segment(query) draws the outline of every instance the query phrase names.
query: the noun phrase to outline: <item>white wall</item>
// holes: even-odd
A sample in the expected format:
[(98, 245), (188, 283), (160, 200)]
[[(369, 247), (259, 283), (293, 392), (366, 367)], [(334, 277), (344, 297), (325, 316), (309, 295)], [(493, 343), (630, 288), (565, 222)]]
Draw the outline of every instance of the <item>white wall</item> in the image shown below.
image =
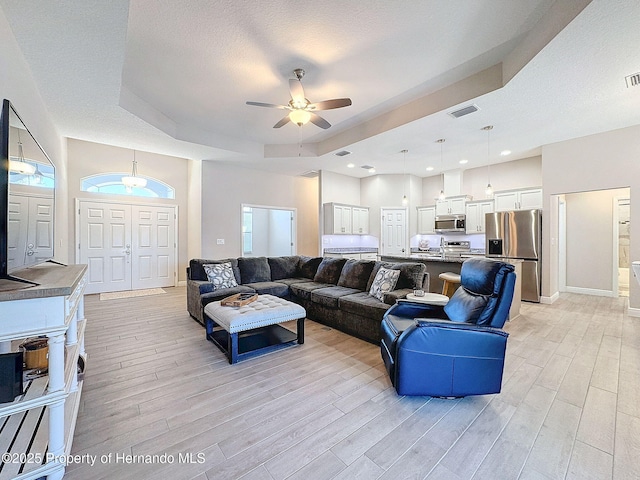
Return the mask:
[(68, 263), (67, 249), (68, 239), (65, 226), (68, 220), (67, 205), (67, 192), (66, 151), (64, 143), (54, 125), (31, 74), (30, 70), (18, 46), (2, 9), (0, 9), (0, 99), (9, 99), (25, 124), (52, 160), (56, 167), (55, 250), (55, 258), (63, 263)]
[(80, 187), (82, 177), (102, 173), (115, 172), (130, 173), (132, 168), (133, 150), (74, 139), (67, 139), (69, 183), (69, 219), (67, 233), (71, 240), (68, 252), (70, 260), (75, 259), (75, 198), (100, 199), (119, 202), (150, 204), (178, 205), (178, 281), (185, 281), (189, 258), (187, 253), (190, 230), (188, 223), (189, 218), (188, 211), (189, 160), (136, 150), (139, 174), (155, 178), (175, 188), (175, 200), (100, 194), (81, 192)]
[[(302, 177), (295, 177), (242, 168), (220, 162), (204, 161), (202, 165), (202, 246), (201, 257), (217, 259), (241, 256), (241, 204), (248, 204), (275, 207), (296, 208), (298, 221), (297, 236), (298, 254), (317, 256), (318, 248), (318, 227), (319, 223), (318, 180)], [(224, 239), (224, 245), (217, 245), (217, 239)]]
[[(558, 282), (556, 274), (558, 269), (557, 246), (557, 222), (555, 218), (556, 206), (555, 195), (589, 191), (630, 187), (631, 207), (631, 234), (630, 255), (631, 261), (640, 259), (640, 208), (636, 208), (637, 200), (640, 196), (640, 125), (548, 145), (542, 147), (544, 206), (545, 216), (543, 220), (543, 295), (550, 296), (558, 291)], [(640, 288), (635, 281), (630, 281), (630, 306), (634, 309), (640, 308)]]
[(475, 168), (465, 170), (463, 176), (463, 188), (462, 193), (473, 196), (473, 200), (481, 200), (486, 198), (485, 191), (489, 178), (494, 191), (507, 190), (528, 187), (538, 187), (542, 185), (542, 158), (538, 156), (496, 164), (491, 166), (489, 170), (486, 166)]

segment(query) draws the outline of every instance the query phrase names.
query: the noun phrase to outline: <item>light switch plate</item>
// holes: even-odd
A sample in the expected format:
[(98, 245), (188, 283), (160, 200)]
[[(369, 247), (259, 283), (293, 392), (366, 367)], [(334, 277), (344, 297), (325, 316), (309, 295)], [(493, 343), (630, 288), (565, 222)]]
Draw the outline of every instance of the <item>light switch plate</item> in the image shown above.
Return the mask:
[(219, 245), (223, 245), (225, 244), (225, 240), (223, 239), (217, 239), (217, 244)]

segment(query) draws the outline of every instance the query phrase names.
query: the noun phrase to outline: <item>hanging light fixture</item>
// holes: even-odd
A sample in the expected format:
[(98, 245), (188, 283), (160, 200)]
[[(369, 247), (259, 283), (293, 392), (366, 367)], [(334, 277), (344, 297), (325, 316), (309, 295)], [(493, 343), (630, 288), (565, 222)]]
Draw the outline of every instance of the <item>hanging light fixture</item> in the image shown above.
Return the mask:
[(493, 128), (492, 124), (481, 128), (487, 132), (487, 177), (488, 181), (487, 186), (485, 190), (485, 193), (488, 198), (492, 197), (494, 192), (491, 184), (490, 177), (490, 132)]
[(442, 187), (439, 194), (438, 198), (441, 200), (445, 200), (444, 183), (443, 158), (443, 144), (445, 141), (445, 139), (439, 139), (435, 142), (440, 143), (440, 165), (442, 181)]
[[(406, 149), (404, 149), (400, 152), (403, 153), (403, 172), (406, 179), (406, 153), (409, 151)], [(408, 198), (405, 190), (405, 193), (402, 198), (402, 205), (407, 207), (408, 203)]]
[(135, 156), (135, 149), (133, 152), (133, 161), (132, 172), (131, 176), (123, 176), (121, 180), (124, 185), (129, 188), (144, 188), (147, 183), (147, 179), (137, 176), (137, 162)]
[(10, 159), (9, 166), (9, 170), (12, 172), (21, 174), (26, 175), (31, 175), (35, 173), (36, 169), (33, 165), (25, 161), (23, 149), (23, 145), (20, 138), (20, 132), (18, 128), (17, 132), (18, 140), (17, 145), (18, 151), (18, 155), (17, 159)]

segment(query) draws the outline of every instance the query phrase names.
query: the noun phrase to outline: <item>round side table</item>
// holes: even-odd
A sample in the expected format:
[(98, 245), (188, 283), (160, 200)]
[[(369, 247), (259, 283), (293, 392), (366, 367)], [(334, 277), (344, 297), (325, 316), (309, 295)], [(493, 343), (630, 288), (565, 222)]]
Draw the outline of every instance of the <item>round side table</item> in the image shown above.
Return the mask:
[(424, 296), (417, 296), (412, 293), (406, 295), (407, 300), (434, 305), (440, 305), (442, 306), (447, 304), (449, 300), (449, 297), (445, 295), (435, 293), (431, 293), (425, 292)]

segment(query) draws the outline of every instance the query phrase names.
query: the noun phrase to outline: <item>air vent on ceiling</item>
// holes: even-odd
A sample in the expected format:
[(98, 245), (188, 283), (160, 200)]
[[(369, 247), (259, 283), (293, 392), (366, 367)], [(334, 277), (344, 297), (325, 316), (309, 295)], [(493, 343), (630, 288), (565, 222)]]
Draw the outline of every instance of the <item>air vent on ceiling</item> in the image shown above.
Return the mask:
[(298, 176), (310, 178), (315, 178), (319, 176), (319, 172), (315, 170), (310, 170), (308, 171), (303, 173)]
[(374, 168), (373, 166), (367, 165), (362, 165), (361, 168), (368, 170), (370, 170)]
[(640, 73), (635, 73), (637, 74), (630, 75), (625, 77), (626, 83), (628, 88), (638, 86), (640, 86)]
[(346, 156), (351, 154), (352, 152), (345, 150), (337, 152), (334, 155), (341, 157)]
[(455, 118), (459, 118), (466, 115), (473, 113), (479, 110), (479, 109), (476, 105), (472, 104), (472, 105), (467, 106), (455, 111), (447, 113), (451, 116)]

